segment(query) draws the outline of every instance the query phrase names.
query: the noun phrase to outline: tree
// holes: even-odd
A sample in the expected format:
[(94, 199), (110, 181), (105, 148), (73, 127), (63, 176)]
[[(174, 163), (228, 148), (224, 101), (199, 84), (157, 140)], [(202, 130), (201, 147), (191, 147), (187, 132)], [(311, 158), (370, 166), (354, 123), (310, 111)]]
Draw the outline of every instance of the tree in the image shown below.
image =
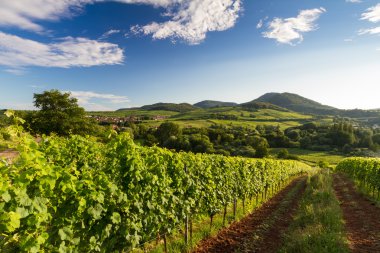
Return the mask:
[(287, 149), (283, 149), (277, 154), (277, 158), (282, 159), (287, 159), (289, 155), (289, 153)]
[(27, 123), (33, 132), (41, 134), (49, 134), (54, 133), (58, 135), (65, 136), (72, 134), (77, 134), (81, 135), (92, 134), (95, 132), (97, 125), (88, 118), (86, 116), (84, 108), (78, 106), (76, 98), (71, 97), (71, 93), (63, 93), (57, 90), (49, 90), (51, 91), (46, 91), (41, 94), (34, 94), (34, 106), (40, 109), (40, 110), (31, 114), (27, 118)]
[(156, 132), (156, 136), (162, 146), (170, 137), (179, 137), (182, 133), (181, 129), (179, 125), (172, 122), (163, 122), (158, 128)]

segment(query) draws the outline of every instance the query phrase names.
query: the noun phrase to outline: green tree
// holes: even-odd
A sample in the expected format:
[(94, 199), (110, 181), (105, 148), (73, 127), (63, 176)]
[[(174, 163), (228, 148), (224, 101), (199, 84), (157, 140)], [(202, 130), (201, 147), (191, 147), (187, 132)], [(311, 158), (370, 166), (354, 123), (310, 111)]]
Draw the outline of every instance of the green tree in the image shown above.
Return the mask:
[(287, 149), (283, 149), (277, 154), (277, 158), (282, 159), (287, 159), (289, 155), (289, 153)]
[(39, 111), (32, 113), (27, 117), (27, 123), (33, 132), (43, 134), (48, 134), (55, 133), (62, 136), (66, 136), (72, 134), (77, 134), (81, 135), (92, 134), (96, 131), (97, 125), (88, 118), (86, 116), (84, 108), (78, 106), (77, 99), (72, 97), (70, 93), (63, 93), (57, 90), (49, 90), (51, 91), (46, 91), (40, 94), (34, 94), (34, 106), (40, 109)]
[(179, 125), (172, 122), (163, 122), (158, 128), (156, 132), (156, 136), (162, 146), (170, 137), (179, 137), (182, 133), (181, 129)]

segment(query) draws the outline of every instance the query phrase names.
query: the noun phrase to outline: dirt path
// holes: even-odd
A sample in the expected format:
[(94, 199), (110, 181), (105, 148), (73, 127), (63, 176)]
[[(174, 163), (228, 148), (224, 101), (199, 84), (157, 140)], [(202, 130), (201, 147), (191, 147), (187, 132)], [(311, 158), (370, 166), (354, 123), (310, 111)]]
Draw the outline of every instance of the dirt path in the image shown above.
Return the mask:
[(296, 179), (289, 185), (251, 214), (239, 222), (234, 223), (229, 227), (221, 230), (217, 236), (206, 239), (200, 243), (200, 246), (194, 251), (197, 253), (211, 253), (216, 252), (220, 253), (237, 252), (263, 252), (267, 253), (276, 252), (282, 243), (282, 236), (285, 231), (293, 220), (293, 215), (297, 209), (299, 201), (305, 189), (306, 183), (305, 177), (301, 177)]
[(374, 203), (369, 200), (361, 194), (357, 192), (352, 181), (342, 174), (334, 174), (334, 189), (339, 200), (343, 211), (343, 215), (346, 225), (345, 224), (350, 248), (353, 253), (367, 253), (380, 252), (380, 208), (375, 206)]

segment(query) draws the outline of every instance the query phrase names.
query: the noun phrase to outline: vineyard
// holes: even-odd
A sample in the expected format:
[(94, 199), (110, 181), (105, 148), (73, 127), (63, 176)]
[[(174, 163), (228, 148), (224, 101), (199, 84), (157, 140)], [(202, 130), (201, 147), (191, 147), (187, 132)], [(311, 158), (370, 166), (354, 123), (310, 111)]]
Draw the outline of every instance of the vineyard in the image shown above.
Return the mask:
[(380, 159), (360, 158), (347, 158), (340, 162), (335, 170), (345, 173), (355, 180), (357, 180), (360, 186), (370, 191), (375, 198), (379, 199), (380, 195)]
[(78, 136), (64, 138), (52, 136), (43, 138), (39, 144), (19, 127), (13, 126), (8, 129), (9, 133), (14, 139), (20, 154), (17, 160), (12, 163), (1, 162), (0, 195), (0, 229), (1, 233), (0, 248), (5, 252), (113, 252), (128, 251), (139, 245), (160, 235), (171, 234), (179, 225), (185, 225), (186, 221), (200, 215), (208, 215), (211, 219), (214, 215), (223, 211), (229, 205), (239, 200), (243, 202), (271, 190), (279, 189), (289, 178), (311, 170), (309, 166), (299, 162), (264, 159), (251, 159), (187, 153), (176, 153), (156, 147), (150, 148), (137, 146), (127, 134), (111, 136), (107, 144)]
[[(128, 134), (118, 134), (111, 132), (107, 139), (100, 141), (92, 137), (84, 137), (73, 135), (69, 137), (44, 136), (38, 141), (17, 124), (3, 130), (2, 135), (6, 135), (19, 154), (14, 160), (0, 160), (0, 252), (132, 252), (146, 244), (164, 245), (163, 251), (168, 252), (167, 237), (178, 235), (176, 240), (183, 240), (188, 247), (169, 251), (174, 252), (194, 250), (198, 252), (252, 252), (301, 252), (306, 249), (310, 252), (360, 252), (361, 247), (368, 248), (370, 253), (377, 251), (380, 227), (378, 207), (358, 193), (350, 178), (369, 194), (372, 199), (378, 199), (380, 190), (380, 159), (350, 158), (342, 160), (337, 166), (332, 177), (330, 169), (316, 169), (298, 161), (233, 157), (219, 155), (176, 152), (157, 147), (144, 147), (136, 144)], [(222, 226), (216, 237), (209, 233), (194, 244), (187, 242), (193, 233), (193, 222), (198, 222), (197, 226), (213, 226), (214, 219), (222, 219)], [(242, 221), (236, 220), (237, 207), (243, 208)], [(227, 212), (233, 212), (234, 222), (229, 225)], [(363, 210), (352, 207), (353, 200), (360, 207), (364, 208), (367, 215), (363, 217)], [(252, 213), (245, 217), (247, 206)], [(255, 211), (250, 205), (256, 200)], [(258, 199), (265, 202), (258, 206)], [(324, 244), (327, 248), (318, 247)]]

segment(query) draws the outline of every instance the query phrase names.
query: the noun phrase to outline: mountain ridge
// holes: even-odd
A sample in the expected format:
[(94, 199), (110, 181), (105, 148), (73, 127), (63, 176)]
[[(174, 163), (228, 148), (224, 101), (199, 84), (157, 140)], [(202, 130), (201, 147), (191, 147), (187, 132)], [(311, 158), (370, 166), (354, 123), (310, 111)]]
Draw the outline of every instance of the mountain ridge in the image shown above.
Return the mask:
[(157, 103), (150, 105), (145, 105), (140, 107), (120, 109), (116, 111), (131, 110), (158, 110), (178, 112), (187, 112), (197, 110), (206, 110), (219, 107), (240, 107), (251, 110), (260, 109), (271, 109), (281, 111), (292, 111), (304, 114), (320, 115), (327, 116), (327, 115), (336, 116), (357, 118), (364, 117), (379, 117), (379, 111), (373, 110), (363, 110), (361, 109), (345, 110), (322, 104), (318, 102), (296, 94), (287, 92), (283, 93), (271, 92), (263, 95), (249, 102), (239, 104), (234, 102), (229, 102), (210, 100), (204, 100), (194, 104), (184, 103)]

